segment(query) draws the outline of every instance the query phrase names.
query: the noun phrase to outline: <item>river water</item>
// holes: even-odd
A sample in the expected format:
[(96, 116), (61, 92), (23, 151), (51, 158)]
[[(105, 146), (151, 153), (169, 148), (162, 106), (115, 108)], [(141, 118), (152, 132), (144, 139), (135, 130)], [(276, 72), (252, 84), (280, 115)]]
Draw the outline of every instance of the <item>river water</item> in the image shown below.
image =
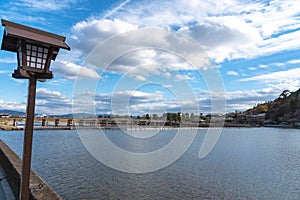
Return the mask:
[[(76, 130), (68, 131), (35, 131), (33, 145), (32, 168), (64, 199), (74, 200), (79, 199), (276, 199), (300, 199), (300, 130), (267, 128), (225, 128), (222, 133), (217, 143), (209, 155), (202, 159), (198, 157), (199, 149), (206, 133), (206, 129), (200, 129), (192, 145), (181, 157), (172, 164), (162, 169), (152, 172), (140, 174), (121, 172), (108, 167), (97, 160), (89, 153), (81, 142)], [(162, 147), (174, 137), (176, 131), (166, 130), (155, 136), (144, 139), (138, 139), (125, 136), (120, 130), (110, 130), (105, 133), (110, 140), (122, 148), (139, 152), (153, 151)], [(10, 146), (18, 155), (22, 155), (23, 131), (0, 131), (0, 138)], [(86, 134), (105, 134), (95, 130), (85, 130)]]

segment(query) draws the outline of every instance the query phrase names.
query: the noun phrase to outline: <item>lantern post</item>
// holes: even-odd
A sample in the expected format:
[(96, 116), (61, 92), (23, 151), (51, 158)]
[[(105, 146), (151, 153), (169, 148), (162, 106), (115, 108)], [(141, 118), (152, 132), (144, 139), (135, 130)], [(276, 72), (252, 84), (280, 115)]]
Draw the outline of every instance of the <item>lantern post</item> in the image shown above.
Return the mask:
[(32, 143), (33, 135), (35, 112), (36, 86), (38, 81), (44, 82), (47, 79), (53, 79), (53, 74), (49, 69), (51, 60), (55, 60), (60, 48), (70, 50), (70, 47), (65, 42), (65, 37), (44, 31), (19, 24), (1, 19), (2, 24), (5, 28), (2, 43), (1, 50), (11, 51), (17, 53), (17, 59), (18, 67), (11, 76), (18, 79), (29, 79), (27, 107), (26, 110), (26, 121), (24, 135), (21, 182), (19, 200), (29, 200), (29, 186), (31, 166)]

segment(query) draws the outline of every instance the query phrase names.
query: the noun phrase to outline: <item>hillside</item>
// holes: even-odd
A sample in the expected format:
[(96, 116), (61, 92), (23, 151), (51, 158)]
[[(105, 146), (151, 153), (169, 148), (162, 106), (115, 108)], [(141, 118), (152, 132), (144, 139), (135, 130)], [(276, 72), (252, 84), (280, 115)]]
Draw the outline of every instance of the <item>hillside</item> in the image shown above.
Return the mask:
[(24, 112), (11, 110), (3, 109), (5, 110), (0, 110), (0, 114), (6, 114), (14, 116), (24, 116), (27, 114)]
[(265, 113), (266, 115), (266, 121), (264, 122), (271, 124), (292, 124), (296, 123), (300, 121), (300, 89), (294, 92), (290, 92), (289, 90), (285, 90), (279, 95), (280, 96), (273, 101), (272, 101), (260, 104), (259, 104), (251, 109), (245, 111), (245, 114), (258, 114)]

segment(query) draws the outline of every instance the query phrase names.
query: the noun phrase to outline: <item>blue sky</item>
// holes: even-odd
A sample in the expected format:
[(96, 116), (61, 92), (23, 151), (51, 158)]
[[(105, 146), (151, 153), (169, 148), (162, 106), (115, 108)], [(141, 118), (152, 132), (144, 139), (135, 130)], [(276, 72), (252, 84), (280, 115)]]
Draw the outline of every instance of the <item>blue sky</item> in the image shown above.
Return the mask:
[[(214, 80), (225, 87), (222, 95), (226, 101), (225, 111), (243, 110), (250, 108), (258, 103), (275, 99), (285, 88), (293, 91), (298, 90), (300, 83), (300, 9), (298, 0), (251, 1), (223, 0), (218, 1), (184, 0), (163, 1), (153, 0), (100, 1), (76, 0), (16, 0), (16, 1), (0, 1), (0, 18), (67, 36), (67, 43), (72, 47), (70, 52), (61, 50), (55, 62), (50, 66), (56, 78), (43, 83), (38, 83), (36, 113), (61, 114), (76, 112), (90, 112), (137, 115), (148, 113), (163, 113), (169, 111), (199, 112), (206, 113), (211, 112), (211, 96), (220, 96), (220, 91), (211, 91), (205, 77), (201, 76), (202, 72), (212, 70), (221, 75)], [(12, 79), (11, 74), (16, 67), (16, 54), (8, 52), (0, 51), (0, 109), (26, 110), (27, 80)], [(203, 52), (197, 55), (198, 59), (208, 58), (212, 68), (194, 66), (181, 55), (167, 50), (169, 46), (179, 47), (184, 38), (199, 45)], [(143, 48), (120, 55), (113, 60), (108, 67), (101, 64), (98, 59), (103, 55), (109, 56), (119, 50), (124, 43), (129, 44), (131, 40), (140, 45), (150, 44), (162, 48)], [(135, 36), (135, 33), (150, 27), (161, 31), (156, 34), (145, 34), (141, 37)], [(194, 49), (182, 47), (179, 51), (192, 55), (198, 53)], [(177, 40), (167, 40), (163, 30), (178, 36)], [(108, 48), (102, 48), (107, 40), (113, 45)], [(115, 41), (120, 35), (124, 36), (124, 40)], [(98, 52), (96, 56), (91, 56), (91, 52)], [(0, 33), (3, 34), (3, 26)]]

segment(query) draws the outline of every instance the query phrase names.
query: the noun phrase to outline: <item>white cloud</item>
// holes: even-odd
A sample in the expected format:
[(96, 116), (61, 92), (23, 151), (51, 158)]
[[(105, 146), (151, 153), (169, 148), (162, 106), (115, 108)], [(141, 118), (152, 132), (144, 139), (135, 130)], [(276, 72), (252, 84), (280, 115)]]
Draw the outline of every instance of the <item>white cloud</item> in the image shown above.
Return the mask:
[(246, 16), (251, 19), (255, 26), (259, 28), (261, 32), (263, 37), (268, 38), (274, 34), (278, 34), (290, 30), (294, 30), (298, 28), (300, 24), (297, 16), (299, 13), (299, 7), (296, 5), (299, 3), (297, 0), (285, 1), (276, 0), (272, 0), (267, 4), (263, 2), (254, 4), (252, 12), (247, 13)]
[[(266, 74), (259, 75), (247, 78), (241, 79), (239, 80), (244, 82), (253, 81), (257, 81), (262, 83), (268, 86), (268, 88), (261, 89), (263, 96), (260, 96), (261, 100), (267, 101), (268, 100), (273, 100), (273, 99), (278, 97), (278, 96), (283, 90), (287, 90), (294, 91), (298, 90), (300, 86), (300, 68), (296, 68), (294, 69), (290, 69), (290, 70), (274, 72)], [(246, 94), (245, 96), (247, 98), (248, 98)], [(251, 93), (251, 91), (248, 92)]]
[[(175, 55), (168, 52), (162, 52), (158, 50), (148, 49), (146, 50), (136, 51), (121, 57), (116, 60), (105, 70), (113, 72), (120, 73), (124, 74), (137, 80), (143, 80), (141, 81), (147, 80), (148, 77), (152, 75), (162, 76), (166, 78), (172, 78), (172, 71), (187, 70), (185, 71), (192, 70), (196, 70), (197, 68)], [(192, 80), (195, 78), (179, 75), (174, 78), (176, 79), (185, 80)]]
[[(298, 59), (294, 59), (292, 60), (288, 60), (284, 62), (275, 62), (267, 64), (262, 64), (258, 65), (259, 66), (254, 68), (258, 69), (256, 68), (264, 69), (274, 67), (285, 67), (289, 65), (295, 65), (300, 64), (300, 60)], [(249, 67), (248, 69), (250, 70)]]
[(89, 20), (79, 22), (75, 24), (72, 28), (72, 36), (70, 39), (70, 45), (74, 48), (81, 51), (85, 56), (95, 47), (106, 39), (118, 34), (132, 30), (137, 29), (137, 26), (121, 20), (117, 19), (112, 20), (106, 19), (87, 19)]
[(248, 70), (253, 71), (258, 69), (255, 67), (248, 67)]
[(268, 3), (262, 1), (258, 2), (232, 0), (228, 1), (223, 0), (219, 1), (175, 0), (177, 1), (153, 1), (145, 3), (138, 2), (126, 6), (126, 9), (121, 12), (116, 12), (112, 17), (123, 19), (130, 23), (137, 24), (142, 26), (179, 27), (181, 33), (184, 33), (192, 37), (204, 47), (215, 61), (220, 62), (226, 59), (250, 58), (277, 53), (282, 51), (298, 49), (300, 46), (298, 34), (299, 35), (300, 22), (299, 18), (300, 10), (297, 0), (285, 1), (277, 0), (273, 0)]
[(55, 11), (67, 8), (73, 4), (74, 4), (79, 0), (17, 0), (12, 3), (13, 6), (16, 6), (22, 8), (28, 8), (32, 10), (39, 11)]
[[(88, 55), (87, 62), (96, 67), (112, 72), (125, 74), (137, 80), (146, 80), (149, 75), (159, 75), (170, 76), (169, 72), (180, 70), (193, 70), (211, 67), (210, 61), (205, 53), (201, 49), (197, 48), (195, 43), (185, 37), (177, 35), (164, 29), (138, 29), (138, 26), (116, 19), (112, 20), (106, 19), (103, 20), (92, 19), (80, 22), (75, 25), (72, 30), (73, 35), (71, 41), (71, 45), (77, 50), (81, 51), (82, 55)], [(189, 64), (190, 60), (197, 62), (197, 66)], [(119, 57), (115, 57), (116, 51), (122, 51)], [(176, 55), (177, 51), (184, 53), (181, 55)], [(122, 49), (130, 49), (127, 51), (123, 52)], [(138, 30), (140, 31), (127, 32), (132, 30)], [(100, 44), (97, 49), (91, 50)], [(169, 51), (170, 47), (175, 52)], [(183, 59), (191, 59), (187, 61)], [(122, 33), (121, 35), (115, 35)], [(110, 40), (104, 40), (108, 38)]]
[(257, 67), (263, 69), (265, 68), (268, 68), (268, 65), (265, 65), (261, 64)]
[(20, 14), (15, 13), (8, 10), (1, 10), (1, 12), (0, 16), (2, 19), (6, 19), (11, 21), (15, 21), (24, 22), (24, 21), (31, 22), (35, 22), (39, 21), (40, 22), (45, 20), (44, 18), (40, 17), (32, 18), (34, 17), (28, 16), (24, 16)]
[(286, 63), (288, 64), (300, 64), (300, 59), (294, 59), (296, 60), (291, 60)]
[[(197, 94), (198, 98), (198, 102), (194, 102), (190, 100), (182, 100), (166, 97), (164, 93), (159, 91), (150, 92), (134, 91), (132, 90), (120, 91), (109, 94), (105, 93), (98, 93), (96, 94), (89, 92), (75, 98), (73, 102), (60, 92), (56, 91), (51, 91), (45, 88), (37, 89), (36, 113), (59, 114), (65, 114), (74, 112), (93, 113), (93, 109), (97, 114), (101, 113), (105, 113), (137, 115), (142, 115), (146, 113), (154, 113), (161, 114), (167, 112), (177, 112), (181, 111), (193, 113), (204, 112), (202, 113), (207, 113), (211, 112), (211, 103), (210, 96), (212, 95), (216, 98), (224, 96), (222, 94), (212, 94), (207, 91), (203, 91)], [(277, 85), (257, 90), (241, 91), (225, 92), (226, 110), (228, 112), (236, 110), (244, 110), (252, 107), (259, 102), (263, 102), (275, 99), (287, 85)], [(0, 100), (0, 109), (22, 110), (24, 111), (26, 106), (25, 103), (11, 102)], [(173, 86), (166, 85), (169, 88)], [(74, 106), (74, 110), (72, 109), (72, 105)]]
[(93, 69), (82, 66), (77, 65), (73, 63), (65, 61), (58, 61), (54, 63), (52, 68), (51, 68), (54, 72), (55, 73), (59, 74), (68, 79), (74, 79), (81, 78), (86, 77), (84, 78), (99, 79), (100, 77), (100, 76), (97, 71), (93, 70)]
[(242, 54), (238, 54), (237, 53), (236, 58), (242, 57), (240, 58), (251, 57), (255, 57), (265, 55), (269, 55), (277, 53), (284, 51), (294, 50), (299, 49), (300, 39), (298, 36), (300, 33), (300, 31), (295, 31), (293, 32), (284, 34), (277, 37), (267, 39), (260, 43), (256, 45), (256, 47), (252, 49), (245, 49), (246, 51), (240, 53)]
[(165, 88), (172, 88), (174, 86), (170, 84), (167, 84), (162, 86)]
[(170, 78), (172, 76), (171, 73), (167, 72), (165, 72), (161, 75), (167, 78)]
[(266, 83), (270, 83), (274, 82), (277, 83), (287, 81), (299, 80), (300, 78), (300, 68), (294, 68), (296, 69), (292, 69), (284, 71), (273, 72), (268, 74), (264, 74), (251, 77), (242, 79), (239, 80), (241, 81), (260, 81)]
[(164, 104), (165, 98), (163, 93), (159, 91), (152, 92), (146, 92), (130, 90), (123, 91), (117, 91), (113, 93), (109, 94), (105, 93), (96, 93), (88, 92), (82, 95), (76, 96), (74, 100), (74, 108), (75, 112), (85, 112), (89, 111), (91, 112), (96, 111), (96, 113), (101, 113), (126, 114), (132, 115), (139, 114), (145, 114), (149, 109), (157, 106), (160, 107)]
[(234, 76), (238, 76), (240, 74), (238, 72), (234, 71), (227, 71), (227, 75)]
[(0, 108), (3, 109), (11, 110), (20, 111), (25, 111), (26, 105), (24, 102), (11, 102), (3, 100), (0, 100)]
[(36, 104), (36, 112), (38, 113), (57, 114), (67, 114), (72, 112), (71, 107), (72, 109), (72, 101), (69, 99), (64, 95), (57, 91), (51, 91), (45, 88), (39, 88), (38, 90), (37, 88), (36, 99), (37, 97)]
[[(300, 48), (300, 38), (296, 35), (299, 35), (295, 28), (300, 22), (294, 15), (300, 12), (293, 0), (289, 3), (274, 0), (267, 4), (260, 2), (242, 2), (234, 0), (227, 1), (223, 0), (219, 1), (194, 1), (178, 0), (176, 1), (153, 1), (145, 3), (124, 1), (120, 6), (108, 13), (110, 19), (100, 19), (92, 18), (79, 22), (73, 26), (70, 42), (73, 49), (80, 51), (83, 56), (88, 55), (92, 49), (105, 40), (119, 34), (149, 26), (160, 27), (171, 29), (175, 32), (181, 33), (191, 37), (201, 45), (215, 62), (219, 63), (227, 59), (250, 58), (273, 54), (278, 52)], [(196, 70), (190, 65), (185, 63), (175, 55), (168, 53), (164, 53), (149, 49), (141, 49), (140, 51), (128, 53), (115, 60), (107, 70), (118, 73), (125, 73), (129, 76), (137, 80), (147, 80), (147, 76), (152, 74), (168, 76), (170, 74), (164, 72), (163, 68), (168, 71), (185, 70)], [(134, 35), (125, 38), (125, 41), (119, 41), (115, 46), (121, 47), (128, 45), (144, 44), (145, 46), (149, 43), (164, 47), (168, 45), (180, 44), (180, 42), (171, 40), (167, 35), (151, 34), (146, 34), (141, 37)], [(102, 52), (103, 56), (111, 56), (114, 52), (113, 47), (109, 47), (110, 51)], [(278, 21), (270, 27), (266, 27), (265, 24)], [(192, 54), (192, 49), (182, 49)], [(100, 63), (94, 63), (97, 67), (102, 67)], [(273, 34), (280, 34), (273, 38)], [(175, 25), (177, 29), (172, 29)], [(254, 70), (254, 68), (249, 68), (249, 70)]]
[(178, 10), (178, 8), (181, 8), (178, 1), (172, 1), (168, 0), (162, 1), (157, 0), (153, 1), (141, 2), (139, 1), (133, 2), (125, 7), (127, 8), (121, 12), (117, 12), (110, 18), (116, 18), (123, 19), (128, 22), (135, 24), (138, 24), (142, 26), (155, 27), (168, 27), (170, 24), (175, 25), (181, 25), (187, 23), (194, 18), (185, 13)]
[[(164, 93), (160, 91), (148, 92), (137, 91), (131, 90), (126, 90), (124, 91), (119, 91), (109, 94), (105, 93), (95, 94), (93, 92), (89, 92), (82, 95), (77, 96), (75, 102), (74, 110), (81, 110), (85, 111), (91, 107), (95, 107), (96, 113), (108, 113), (126, 115), (142, 115), (146, 113), (151, 113), (162, 114), (168, 112), (179, 112), (181, 111), (198, 113), (199, 109), (198, 110), (197, 102), (190, 100), (185, 100), (177, 98), (173, 98), (167, 97)], [(83, 104), (79, 102), (85, 102)]]
[(0, 58), (0, 63), (8, 63), (9, 64), (18, 62), (16, 61), (18, 60), (14, 57), (9, 57), (7, 58)]
[(176, 74), (175, 76), (175, 80), (180, 81), (190, 81), (195, 80), (195, 77), (187, 76), (189, 75)]
[(232, 59), (236, 57), (237, 53), (241, 52), (245, 49), (254, 48), (256, 43), (259, 43), (261, 40), (258, 30), (252, 27), (252, 26), (236, 16), (223, 16), (219, 17), (207, 17), (205, 23), (196, 25), (189, 27), (185, 27), (180, 30), (180, 33), (186, 34), (194, 39), (202, 45), (207, 52), (209, 56), (216, 60), (217, 62), (221, 62), (225, 59)]
[[(272, 0), (267, 3), (254, 1), (223, 0), (217, 1), (208, 0), (204, 1), (192, 0), (158, 1), (136, 2), (127, 0), (106, 14), (109, 19), (90, 18), (75, 24), (72, 28), (72, 32), (69, 38), (72, 52), (58, 57), (58, 61), (53, 64), (52, 71), (69, 79), (76, 79), (77, 75), (97, 80), (101, 76), (97, 73), (97, 69), (79, 65), (92, 49), (109, 38), (133, 30), (140, 30), (145, 26), (166, 28), (176, 33), (184, 34), (194, 39), (203, 47), (214, 61), (219, 62), (240, 58), (252, 58), (300, 48), (300, 40), (299, 35), (300, 21), (299, 17), (300, 9), (298, 0), (283, 1), (279, 0)], [(192, 66), (182, 58), (170, 52), (161, 51), (156, 49), (140, 49), (121, 56), (113, 61), (109, 69), (111, 72), (125, 74), (134, 79), (144, 81), (152, 74), (179, 80), (192, 80), (196, 78), (186, 73), (173, 76), (173, 71), (203, 69), (203, 66)], [(300, 68), (290, 70), (266, 74), (245, 78), (239, 81), (260, 81), (267, 84), (269, 88), (265, 88), (261, 91), (256, 90), (250, 91), (227, 92), (228, 107), (247, 107), (255, 101), (273, 97), (283, 88), (296, 88), (299, 84)], [(179, 108), (178, 103), (169, 99), (165, 99), (163, 95), (158, 93), (134, 93), (125, 91), (112, 94), (104, 94), (97, 96), (98, 100), (93, 102), (99, 108), (107, 111), (111, 110), (109, 102), (113, 96), (120, 100), (125, 97), (132, 99), (129, 109), (133, 109), (137, 112), (140, 109), (144, 111), (150, 107), (158, 110), (163, 108), (175, 110)], [(110, 55), (117, 49), (129, 44), (153, 44), (160, 46), (176, 45), (185, 52), (193, 54), (193, 49), (185, 49), (182, 43), (184, 39), (175, 41), (166, 34), (146, 34), (139, 38), (133, 35), (120, 43), (116, 43), (114, 48), (107, 48), (103, 55)], [(67, 8), (76, 1), (71, 0), (61, 1), (53, 0), (49, 1), (25, 0), (14, 1), (15, 5), (24, 6), (33, 10), (38, 8), (42, 10), (56, 11)], [(50, 104), (50, 96), (52, 101), (59, 104), (58, 100), (70, 106), (71, 104), (67, 98), (60, 93), (51, 91), (39, 90), (39, 105), (46, 110), (55, 104)], [(271, 66), (284, 66), (288, 64), (298, 65), (300, 60), (292, 60), (284, 63), (273, 63), (266, 65), (260, 65), (255, 68), (267, 68)], [(226, 74), (236, 76), (240, 74), (235, 71), (228, 71)], [(31, 18), (32, 20), (46, 21), (42, 18)], [(171, 89), (172, 85), (169, 82), (164, 86)], [(192, 102), (183, 102), (188, 107)], [(207, 104), (207, 97), (202, 102)], [(101, 63), (95, 66), (101, 68)], [(0, 62), (9, 62), (4, 60), (0, 60)], [(197, 54), (193, 57), (201, 57)], [(254, 70), (253, 66), (248, 70)]]
[(264, 102), (273, 100), (279, 96), (283, 90), (287, 89), (291, 91), (296, 91), (300, 85), (300, 81), (294, 81), (294, 82), (274, 84), (272, 85), (270, 84), (266, 87), (261, 89), (253, 90), (244, 90), (232, 91), (228, 91), (224, 93), (211, 93), (207, 91), (202, 91), (197, 94), (199, 101), (199, 106), (203, 107), (203, 106), (207, 108), (208, 111), (211, 106), (210, 96), (214, 96), (216, 99), (225, 97), (226, 103), (226, 112), (231, 112), (236, 110), (240, 110), (242, 111), (251, 108), (259, 103), (263, 103)]
[(0, 70), (0, 74), (10, 74), (11, 72), (12, 71), (6, 70)]

